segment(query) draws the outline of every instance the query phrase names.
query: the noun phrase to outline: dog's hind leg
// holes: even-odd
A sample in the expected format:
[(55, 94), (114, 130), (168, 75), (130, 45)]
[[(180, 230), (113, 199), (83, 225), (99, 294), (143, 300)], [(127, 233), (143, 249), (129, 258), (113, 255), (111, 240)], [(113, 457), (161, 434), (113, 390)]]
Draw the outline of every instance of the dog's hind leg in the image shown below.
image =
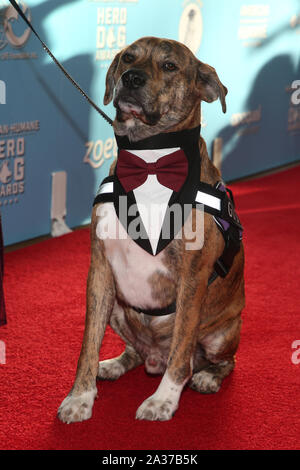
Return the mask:
[(221, 386), (223, 379), (233, 370), (235, 365), (234, 360), (230, 361), (224, 361), (217, 364), (211, 364), (193, 375), (189, 383), (190, 388), (197, 391), (201, 393), (214, 393), (218, 392)]
[(231, 373), (235, 366), (235, 362), (234, 355), (238, 347), (241, 323), (240, 316), (228, 323), (227, 327), (223, 326), (218, 330), (205, 336), (198, 347), (204, 354), (202, 367), (197, 367), (194, 371), (194, 373), (189, 382), (189, 387), (201, 393), (214, 393), (218, 392), (225, 377)]
[(116, 380), (130, 370), (142, 364), (144, 361), (134, 347), (135, 341), (134, 335), (128, 325), (125, 316), (124, 309), (116, 300), (110, 320), (110, 326), (120, 337), (124, 341), (126, 345), (125, 351), (120, 356), (110, 359), (104, 360), (99, 362), (97, 379), (102, 380)]
[(99, 362), (98, 374), (97, 378), (101, 380), (115, 380), (117, 379), (128, 371), (140, 365), (144, 362), (137, 352), (134, 349), (134, 348), (127, 344), (124, 352), (119, 356), (115, 358), (102, 361)]

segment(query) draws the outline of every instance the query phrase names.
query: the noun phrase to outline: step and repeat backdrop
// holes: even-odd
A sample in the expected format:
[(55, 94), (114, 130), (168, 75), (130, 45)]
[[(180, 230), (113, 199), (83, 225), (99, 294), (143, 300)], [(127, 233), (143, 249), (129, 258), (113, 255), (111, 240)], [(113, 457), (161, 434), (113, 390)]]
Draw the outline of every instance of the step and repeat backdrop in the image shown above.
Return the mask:
[[(296, 161), (300, 159), (300, 6), (298, 0), (270, 0), (265, 2), (241, 0), (28, 0), (18, 2), (24, 12), (44, 41), (73, 77), (96, 103), (102, 106), (106, 72), (115, 54), (125, 46), (142, 36), (156, 36), (174, 39), (185, 43), (199, 59), (215, 67), (221, 80), (228, 88), (227, 113), (223, 115), (219, 102), (202, 104), (202, 133), (207, 143), (211, 157), (222, 170), (225, 181), (229, 181)], [(38, 41), (7, 0), (0, 0), (0, 209), (6, 245), (53, 232), (54, 206), (69, 228), (89, 222), (93, 198), (100, 181), (106, 176), (117, 151), (112, 129), (89, 105), (46, 54)], [(110, 104), (106, 109), (107, 114), (114, 118), (114, 109)]]

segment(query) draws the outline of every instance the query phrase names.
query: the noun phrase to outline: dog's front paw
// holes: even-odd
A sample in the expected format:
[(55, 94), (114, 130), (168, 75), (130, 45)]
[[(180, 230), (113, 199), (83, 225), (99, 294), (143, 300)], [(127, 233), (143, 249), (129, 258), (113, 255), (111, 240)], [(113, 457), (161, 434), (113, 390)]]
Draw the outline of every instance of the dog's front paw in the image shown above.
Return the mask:
[(166, 400), (161, 399), (157, 399), (153, 396), (144, 401), (138, 409), (136, 413), (136, 419), (142, 420), (159, 421), (165, 421), (170, 420), (173, 416), (177, 408), (172, 402), (171, 400), (165, 399)]
[(73, 396), (70, 394), (64, 399), (60, 406), (58, 410), (58, 416), (61, 421), (68, 424), (73, 422), (77, 422), (89, 419), (92, 415), (92, 409), (94, 401), (97, 394), (97, 389), (93, 389), (93, 390), (85, 392), (77, 396)]

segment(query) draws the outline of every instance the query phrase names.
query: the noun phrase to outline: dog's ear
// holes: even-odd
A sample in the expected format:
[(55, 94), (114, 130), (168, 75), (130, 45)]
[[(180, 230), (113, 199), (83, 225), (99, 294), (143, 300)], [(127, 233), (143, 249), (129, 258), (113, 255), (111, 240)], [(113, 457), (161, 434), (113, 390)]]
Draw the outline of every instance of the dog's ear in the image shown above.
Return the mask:
[(116, 71), (118, 66), (121, 53), (118, 53), (115, 57), (108, 70), (106, 77), (106, 88), (103, 103), (104, 101), (104, 105), (106, 105), (110, 103), (113, 97), (114, 88), (116, 84), (115, 81), (114, 75)]
[(222, 84), (214, 68), (198, 60), (197, 74), (196, 83), (197, 90), (201, 99), (209, 103), (214, 101), (219, 98), (221, 102), (223, 112), (226, 113), (226, 104), (225, 97), (228, 91), (226, 87)]

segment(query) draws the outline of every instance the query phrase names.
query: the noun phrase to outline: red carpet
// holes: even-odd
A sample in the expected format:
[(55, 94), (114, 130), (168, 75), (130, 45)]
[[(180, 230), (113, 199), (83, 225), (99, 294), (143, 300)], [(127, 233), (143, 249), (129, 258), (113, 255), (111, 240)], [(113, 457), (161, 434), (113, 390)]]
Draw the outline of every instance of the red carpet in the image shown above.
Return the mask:
[[(299, 192), (300, 166), (293, 169), (262, 178), (233, 185), (238, 211), (245, 228), (247, 306), (244, 311), (242, 337), (234, 373), (226, 379), (220, 392), (215, 395), (202, 395), (188, 389), (182, 395), (180, 407), (172, 421), (163, 423), (134, 421), (135, 411), (142, 401), (156, 389), (160, 378), (147, 376), (142, 367), (130, 372), (118, 381), (98, 384), (99, 398), (95, 404), (92, 418), (88, 421), (69, 425), (62, 424), (56, 417), (57, 408), (72, 385), (82, 339), (85, 310), (85, 285), (89, 262), (89, 230), (80, 230), (58, 239), (53, 239), (5, 255), (5, 286), (8, 325), (0, 328), (0, 339), (6, 343), (6, 364), (0, 364), (0, 448), (5, 449), (192, 449), (300, 449), (300, 421), (299, 410), (300, 366), (292, 363), (292, 343), (300, 338), (299, 314), (300, 310), (299, 298), (300, 258), (299, 244), (300, 218), (300, 197)], [(122, 351), (122, 342), (108, 329), (101, 352), (102, 358), (112, 357)]]

